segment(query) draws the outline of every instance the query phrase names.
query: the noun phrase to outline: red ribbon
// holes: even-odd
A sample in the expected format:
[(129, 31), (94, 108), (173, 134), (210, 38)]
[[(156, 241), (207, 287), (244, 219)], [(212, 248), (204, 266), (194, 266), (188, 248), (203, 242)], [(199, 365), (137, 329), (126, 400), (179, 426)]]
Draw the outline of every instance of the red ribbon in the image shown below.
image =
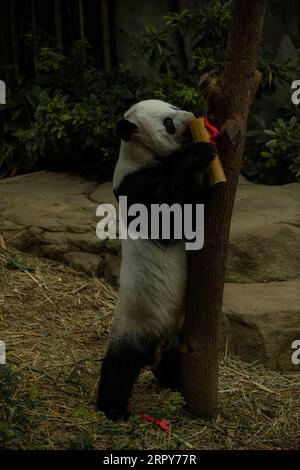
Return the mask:
[(144, 413), (140, 413), (140, 418), (143, 419), (144, 419), (150, 422), (153, 422), (159, 426), (165, 431), (170, 431), (170, 430), (169, 426), (160, 420), (149, 415), (145, 415)]
[(216, 145), (216, 140), (215, 142), (216, 137), (218, 137), (220, 133), (218, 129), (210, 123), (206, 116), (204, 119), (205, 126), (210, 133), (211, 135), (210, 140), (211, 144)]

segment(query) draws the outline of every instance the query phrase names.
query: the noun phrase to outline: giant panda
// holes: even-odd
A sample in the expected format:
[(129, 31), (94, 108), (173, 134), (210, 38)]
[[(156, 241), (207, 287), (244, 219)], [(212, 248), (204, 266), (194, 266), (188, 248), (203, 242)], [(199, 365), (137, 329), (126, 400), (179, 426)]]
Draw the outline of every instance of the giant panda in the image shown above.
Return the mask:
[[(133, 385), (142, 367), (151, 364), (155, 375), (162, 386), (168, 386), (174, 389), (179, 388), (179, 353), (178, 348), (184, 317), (184, 309), (187, 274), (187, 256), (184, 240), (128, 239), (122, 240), (122, 259), (120, 275), (120, 288), (112, 323), (108, 347), (102, 364), (98, 395), (97, 408), (102, 411), (111, 419), (127, 418), (129, 414), (127, 408)], [(195, 117), (192, 113), (184, 111), (163, 101), (153, 99), (140, 102), (131, 107), (117, 125), (117, 133), (121, 140), (120, 152), (113, 178), (113, 189), (117, 200), (121, 196), (127, 196), (128, 206), (138, 202), (148, 207), (152, 204), (166, 204), (193, 202), (203, 203), (208, 192), (195, 181), (195, 174), (204, 173), (214, 157), (214, 147), (208, 143), (193, 143), (189, 129), (189, 122)]]

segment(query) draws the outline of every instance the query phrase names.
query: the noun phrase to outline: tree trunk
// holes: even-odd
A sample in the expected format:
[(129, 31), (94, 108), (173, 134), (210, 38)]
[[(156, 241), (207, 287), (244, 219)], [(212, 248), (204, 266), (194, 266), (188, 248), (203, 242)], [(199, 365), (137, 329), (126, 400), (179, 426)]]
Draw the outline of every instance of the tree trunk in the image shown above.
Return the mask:
[(62, 22), (63, 24), (62, 15), (62, 10), (61, 1), (59, 0), (54, 0), (54, 20), (55, 28), (56, 46), (59, 51), (62, 51), (63, 47), (63, 37)]
[(32, 32), (33, 52), (34, 67), (37, 80), (39, 77), (39, 71), (36, 65), (37, 53), (37, 32), (36, 15), (35, 4), (35, 0), (31, 0), (31, 12)]
[(111, 68), (111, 58), (110, 35), (110, 28), (108, 0), (101, 0), (101, 20), (102, 32), (103, 54), (104, 70), (108, 72)]
[(186, 318), (183, 333), (181, 382), (182, 380), (182, 391), (186, 401), (188, 411), (199, 417), (213, 418), (217, 411), (218, 379), (218, 349), (219, 331), (222, 309), (225, 272), (231, 217), (243, 154), (246, 128), (249, 109), (260, 80), (260, 75), (256, 70), (256, 66), (266, 2), (266, 0), (232, 0), (232, 16), (223, 74), (217, 84), (212, 88), (204, 86), (202, 93), (207, 96), (209, 109), (222, 125), (220, 142), (217, 147), (227, 179), (227, 185), (212, 188), (209, 202), (205, 205), (205, 242), (202, 250), (189, 253), (189, 277), (187, 291), (187, 305)]
[(84, 24), (84, 13), (83, 0), (78, 0), (79, 18), (80, 34), (80, 38), (83, 39), (85, 35)]
[(13, 64), (14, 64), (16, 68), (16, 73), (18, 77), (19, 74), (19, 48), (18, 44), (17, 23), (17, 18), (16, 5), (15, 0), (10, 0), (10, 13), (11, 35), (11, 44), (12, 50)]
[(0, 65), (7, 65), (11, 63), (11, 51), (7, 43), (7, 37), (8, 39), (10, 35), (9, 24), (9, 13), (6, 7), (3, 7), (1, 12), (0, 19)]

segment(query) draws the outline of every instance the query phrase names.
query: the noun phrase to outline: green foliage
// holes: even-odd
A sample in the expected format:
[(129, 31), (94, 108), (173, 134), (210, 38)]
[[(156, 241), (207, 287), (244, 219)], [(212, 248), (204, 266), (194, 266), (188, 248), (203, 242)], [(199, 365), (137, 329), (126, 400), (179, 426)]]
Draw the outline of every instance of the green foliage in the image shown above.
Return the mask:
[(27, 167), (31, 168), (32, 164), (28, 155), (27, 155), (24, 147), (15, 133), (24, 126), (29, 126), (34, 118), (34, 114), (37, 108), (49, 100), (48, 92), (37, 85), (30, 82), (25, 83), (19, 82), (15, 82), (14, 77), (9, 70), (2, 70), (1, 76), (3, 76), (8, 86), (8, 96), (7, 105), (0, 105), (0, 174), (8, 168), (18, 166), (21, 162), (25, 162)]
[[(152, 26), (146, 26), (143, 32), (134, 38), (133, 51), (146, 59), (152, 67), (156, 68), (160, 74), (168, 74), (180, 81), (191, 84), (194, 77), (199, 77), (202, 73), (213, 70), (218, 76), (221, 72), (223, 67), (230, 21), (230, 7), (231, 1), (225, 0), (214, 0), (206, 5), (201, 11), (190, 11), (186, 9), (178, 13), (172, 13), (164, 17), (165, 26), (159, 31)], [(287, 64), (280, 65), (273, 62), (271, 53), (262, 46), (258, 66), (263, 76), (258, 96), (265, 94), (274, 94), (279, 84), (291, 82), (291, 73), (296, 69)], [(170, 45), (173, 33), (179, 34), (185, 43), (189, 44), (192, 54), (188, 78), (186, 72), (186, 68), (179, 66), (183, 58), (178, 56)]]
[(89, 54), (89, 44), (84, 40), (75, 42), (69, 55), (65, 56), (49, 48), (42, 47), (36, 58), (36, 66), (39, 71), (38, 82), (14, 83), (10, 90), (10, 98), (6, 106), (1, 107), (0, 117), (1, 123), (0, 168), (5, 174), (5, 170), (17, 166), (19, 171), (46, 166), (56, 161), (59, 168), (76, 161), (84, 163), (87, 158), (93, 159), (95, 166), (100, 166), (101, 162), (114, 162), (118, 154), (119, 142), (115, 135), (115, 124), (132, 103), (152, 97), (169, 101), (177, 105), (193, 111), (203, 109), (203, 100), (190, 85), (165, 75), (158, 84), (135, 77), (129, 68), (121, 64), (109, 73), (105, 73), (96, 69)]
[(90, 450), (94, 449), (94, 440), (90, 433), (86, 430), (84, 430), (75, 435), (74, 437), (69, 440), (69, 449), (72, 450)]
[(35, 65), (37, 70), (47, 72), (55, 72), (59, 70), (65, 59), (64, 55), (50, 48), (42, 47), (38, 52), (37, 56), (35, 59)]
[(280, 85), (289, 84), (289, 87), (292, 80), (293, 75), (295, 72), (295, 67), (290, 65), (287, 63), (277, 64), (272, 61), (272, 56), (271, 51), (267, 50), (264, 46), (261, 46), (261, 52), (259, 60), (259, 64), (258, 68), (262, 74), (262, 77), (259, 89), (257, 93), (257, 97), (259, 98), (264, 95), (274, 95)]
[(169, 31), (165, 30), (159, 32), (156, 27), (150, 25), (145, 27), (145, 31), (135, 38), (136, 41), (132, 47), (133, 51), (145, 58), (149, 63), (151, 67), (159, 67), (160, 73), (166, 73), (170, 70), (175, 71), (174, 60), (176, 56), (170, 46), (168, 41)]
[(215, 0), (200, 11), (193, 12), (186, 9), (178, 13), (169, 14), (164, 17), (165, 27), (160, 32), (152, 26), (146, 26), (143, 32), (135, 37), (133, 49), (138, 54), (147, 59), (151, 66), (157, 68), (161, 74), (168, 73), (175, 77), (186, 80), (186, 70), (182, 70), (180, 75), (180, 69), (178, 66), (181, 60), (175, 53), (171, 45), (170, 38), (175, 33), (179, 33), (185, 39), (190, 42), (191, 48), (193, 52), (192, 61), (191, 74), (196, 74), (200, 71), (204, 71), (208, 69), (213, 69), (217, 72), (221, 71), (227, 39), (230, 16), (229, 1), (222, 2)]
[[(164, 100), (199, 115), (206, 111), (204, 100), (198, 93), (194, 82), (204, 72), (213, 69), (217, 75), (222, 71), (230, 18), (230, 0), (212, 0), (200, 11), (192, 12), (188, 10), (169, 14), (164, 17), (165, 26), (160, 30), (152, 26), (146, 26), (144, 32), (135, 38), (133, 52), (145, 58), (156, 72), (156, 80), (137, 77), (128, 66), (120, 64), (108, 73), (97, 69), (90, 54), (90, 46), (85, 39), (75, 42), (67, 55), (41, 44), (34, 61), (39, 77), (28, 81), (18, 79), (12, 66), (1, 70), (1, 78), (6, 81), (8, 90), (8, 104), (0, 107), (0, 176), (39, 168), (61, 169), (78, 168), (82, 171), (90, 165), (97, 170), (108, 164), (109, 172), (118, 155), (119, 141), (114, 134), (115, 124), (131, 104), (144, 99), (155, 98)], [(245, 174), (253, 180), (270, 183), (283, 180), (276, 174), (287, 167), (286, 181), (298, 179), (297, 160), (291, 140), (286, 150), (281, 143), (278, 149), (266, 147), (272, 157), (261, 157), (267, 143), (264, 127), (258, 126), (249, 141)], [(273, 63), (269, 52), (262, 48), (260, 56), (260, 68), (264, 76), (257, 96), (276, 93), (277, 86), (291, 81), (290, 74), (294, 69), (288, 64), (279, 65)], [(177, 56), (172, 46), (172, 37), (181, 38), (194, 52), (187, 65), (183, 56)]]
[(114, 134), (115, 123), (133, 101), (137, 100), (137, 95), (141, 82), (132, 75), (127, 67), (120, 66), (107, 75), (95, 68), (88, 53), (89, 45), (84, 41), (77, 41), (69, 55), (65, 56), (49, 48), (40, 49), (36, 59), (36, 66), (39, 71), (39, 78), (37, 82), (16, 82), (8, 78), (9, 97), (7, 105), (1, 106), (0, 119), (1, 128), (0, 155), (0, 169), (5, 174), (6, 170), (11, 172), (16, 165), (20, 171), (44, 166), (47, 161), (55, 160), (62, 163), (76, 161), (84, 162), (86, 158), (93, 158), (96, 166), (105, 160), (114, 160), (117, 155), (119, 143)]
[[(165, 26), (159, 31), (148, 25), (143, 32), (135, 38), (134, 51), (147, 59), (152, 67), (156, 67), (160, 75), (164, 74), (160, 81), (160, 88), (154, 95), (164, 100), (166, 96), (174, 96), (174, 103), (178, 97), (182, 105), (197, 113), (203, 112), (204, 102), (200, 102), (193, 80), (205, 72), (214, 70), (217, 76), (222, 72), (230, 19), (230, 1), (214, 0), (206, 5), (201, 11), (193, 12), (185, 10), (179, 13), (173, 13), (164, 17)], [(249, 133), (249, 142), (247, 142), (247, 156), (243, 170), (245, 175), (253, 181), (271, 184), (281, 184), (299, 180), (299, 156), (297, 146), (299, 149), (299, 126), (295, 120), (284, 122), (279, 120), (274, 122), (270, 130), (265, 130), (265, 125), (257, 116), (255, 130)], [(273, 62), (271, 53), (262, 46), (261, 48), (258, 67), (262, 73), (262, 79), (257, 95), (258, 99), (266, 95), (274, 95), (279, 87), (287, 83), (289, 87), (296, 69), (287, 63), (279, 65)], [(174, 33), (179, 33), (193, 52), (188, 76), (184, 67), (179, 68), (180, 59), (173, 51), (170, 40)], [(164, 91), (164, 83), (171, 83), (174, 78), (178, 86), (169, 87)], [(269, 139), (272, 134), (274, 139)]]
[(4, 365), (0, 365), (0, 449), (18, 449), (23, 447), (24, 443), (24, 438), (35, 425), (36, 424), (32, 416), (31, 411), (38, 406), (39, 402), (35, 397), (36, 393), (24, 393), (19, 390), (19, 378), (12, 369)]
[(35, 115), (35, 120), (29, 128), (19, 129), (14, 134), (25, 147), (27, 156), (30, 160), (35, 162), (39, 156), (45, 157), (50, 154), (76, 154), (78, 150), (84, 154), (85, 151), (97, 153), (99, 150), (103, 157), (109, 157), (111, 153), (113, 128), (112, 122), (107, 119), (107, 116), (100, 101), (95, 95), (91, 95), (80, 102), (72, 102), (71, 98), (67, 95), (63, 95), (59, 91), (46, 104), (37, 108)]
[(167, 401), (162, 404), (154, 406), (153, 410), (149, 410), (153, 415), (158, 417), (163, 420), (164, 418), (173, 420), (177, 418), (180, 414), (185, 404), (185, 401), (182, 395), (178, 392), (174, 392)]
[(248, 142), (244, 167), (244, 175), (255, 182), (262, 182), (270, 184), (282, 184), (300, 180), (300, 125), (295, 116), (287, 120), (277, 119), (272, 125), (270, 129), (266, 129), (265, 121), (260, 117), (256, 118), (257, 129), (248, 132)]
[[(68, 440), (68, 445), (70, 449), (90, 449), (97, 448), (97, 442), (99, 438), (105, 438), (105, 448), (111, 450), (125, 450), (135, 449), (138, 441), (142, 447), (145, 440), (149, 439), (149, 435), (154, 433), (161, 434), (166, 433), (156, 423), (150, 422), (144, 419), (137, 413), (132, 414), (127, 422), (120, 420), (116, 422), (109, 420), (100, 412), (95, 412), (93, 406), (82, 406), (82, 405), (72, 410), (73, 417), (80, 420), (81, 431), (77, 433)], [(167, 399), (154, 403), (145, 410), (145, 414), (150, 415), (168, 424), (176, 422), (181, 417), (184, 403), (184, 399), (180, 393), (170, 393)], [(177, 437), (172, 434), (172, 440), (167, 444), (172, 448), (177, 448), (182, 441)]]
[(170, 102), (175, 104), (181, 108), (195, 113), (196, 114), (200, 114), (204, 112), (205, 106), (205, 102), (203, 98), (197, 91), (194, 87), (190, 85), (183, 82), (179, 82), (173, 78), (167, 75), (166, 75), (161, 78), (158, 88), (154, 88), (152, 92), (153, 98), (162, 100)]

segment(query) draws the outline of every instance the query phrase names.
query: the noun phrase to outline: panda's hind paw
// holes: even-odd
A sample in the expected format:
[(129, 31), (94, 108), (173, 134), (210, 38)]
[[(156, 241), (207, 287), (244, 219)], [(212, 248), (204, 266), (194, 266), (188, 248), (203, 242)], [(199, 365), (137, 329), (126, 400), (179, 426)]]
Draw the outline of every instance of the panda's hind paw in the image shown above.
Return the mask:
[(122, 421), (127, 421), (131, 415), (129, 411), (126, 409), (113, 409), (111, 410), (103, 410), (104, 413), (107, 418), (113, 421), (124, 420)]

